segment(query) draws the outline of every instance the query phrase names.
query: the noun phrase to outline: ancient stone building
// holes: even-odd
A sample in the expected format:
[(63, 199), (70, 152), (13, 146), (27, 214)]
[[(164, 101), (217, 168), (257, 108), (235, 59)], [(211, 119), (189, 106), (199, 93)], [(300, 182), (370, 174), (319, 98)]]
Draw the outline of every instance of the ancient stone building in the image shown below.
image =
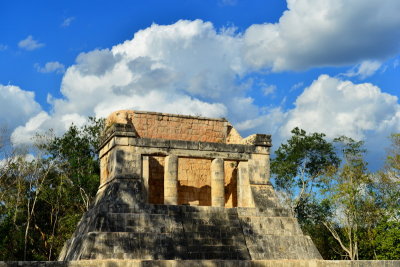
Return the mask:
[(250, 260), (271, 259), (321, 259), (320, 255), (309, 237), (303, 234), (296, 219), (290, 215), (289, 211), (279, 206), (274, 190), (269, 180), (269, 163), (271, 140), (269, 135), (255, 134), (243, 139), (226, 119), (218, 119), (138, 111), (119, 111), (109, 115), (103, 143), (100, 149), (101, 171), (100, 185), (96, 198), (89, 211), (85, 213), (72, 237), (65, 245), (59, 259), (64, 260), (103, 259), (228, 259)]

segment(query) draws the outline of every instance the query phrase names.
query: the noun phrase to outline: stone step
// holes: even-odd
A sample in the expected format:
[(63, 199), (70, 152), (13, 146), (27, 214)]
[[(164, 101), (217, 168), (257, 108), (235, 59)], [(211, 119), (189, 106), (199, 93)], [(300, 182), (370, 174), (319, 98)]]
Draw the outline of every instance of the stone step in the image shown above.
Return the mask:
[(94, 214), (99, 213), (140, 213), (153, 214), (178, 215), (188, 217), (204, 216), (206, 214), (224, 218), (229, 218), (233, 216), (261, 216), (284, 217), (292, 216), (291, 212), (287, 209), (279, 207), (255, 208), (242, 207), (230, 208), (203, 206), (172, 205), (160, 205), (137, 203), (132, 204), (118, 203), (107, 201), (105, 201), (95, 207), (90, 211)]
[(91, 225), (93, 226), (87, 230), (90, 232), (96, 231), (113, 232), (129, 232), (146, 233), (150, 232), (159, 233), (167, 233), (182, 232), (182, 224), (179, 217), (159, 214), (146, 214), (124, 213), (110, 213), (108, 214), (101, 214), (96, 216), (95, 222)]
[(240, 216), (255, 217), (292, 217), (291, 213), (288, 209), (276, 207), (274, 208), (266, 208), (262, 209), (258, 208), (245, 208), (239, 207), (235, 209), (237, 209), (237, 213), (240, 218)]
[(270, 236), (264, 236), (256, 238), (254, 237), (249, 238), (246, 235), (246, 242), (249, 252), (251, 256), (254, 260), (266, 258), (283, 259), (299, 259), (312, 258), (318, 257), (319, 253), (316, 249), (315, 246), (311, 246), (312, 242), (310, 238), (306, 236), (297, 235), (293, 236), (272, 235)]
[(183, 257), (187, 254), (187, 246), (185, 238), (180, 234), (147, 234), (137, 233), (115, 232), (110, 233), (100, 232), (92, 232), (76, 237), (70, 242), (70, 248), (73, 251), (80, 251), (80, 255), (69, 254), (69, 257), (72, 257), (76, 259), (99, 259), (105, 257), (101, 255), (114, 254), (114, 255), (119, 254), (119, 258), (123, 258), (129, 254), (135, 253), (134, 258), (143, 259), (148, 259), (156, 257), (158, 259), (179, 259)]
[[(205, 239), (198, 243), (194, 242), (188, 243), (182, 234), (173, 235), (169, 234), (150, 234), (111, 232), (113, 233), (97, 232), (91, 232), (81, 236), (75, 237), (69, 244), (71, 250), (80, 251), (80, 255), (76, 255), (70, 254), (69, 256), (78, 259), (101, 259), (109, 257), (123, 259), (127, 258), (146, 259), (154, 258), (159, 259), (183, 259), (195, 255), (199, 259), (206, 259), (210, 258), (215, 259), (219, 258), (234, 259), (249, 259), (249, 255), (244, 240), (240, 243), (233, 243), (219, 244), (211, 239)], [(79, 245), (79, 250), (76, 249)]]
[(261, 216), (265, 213), (254, 209), (244, 213), (247, 215), (255, 215), (253, 216), (238, 216), (234, 214), (223, 214), (216, 215), (212, 214), (192, 213), (186, 213), (180, 216), (176, 215), (137, 213), (107, 213), (92, 215), (88, 214), (82, 218), (82, 222), (79, 225), (79, 232), (94, 232), (98, 231), (111, 232), (132, 232), (145, 233), (150, 231), (159, 233), (178, 232), (184, 228), (186, 232), (203, 232), (218, 233), (223, 237), (225, 233), (240, 232), (247, 234), (271, 235), (277, 232), (284, 235), (292, 235), (301, 234), (301, 230), (295, 218), (289, 217), (269, 217)]
[(241, 224), (244, 234), (266, 235), (275, 235), (279, 233), (281, 235), (302, 235), (301, 229), (295, 218), (289, 217), (240, 217)]

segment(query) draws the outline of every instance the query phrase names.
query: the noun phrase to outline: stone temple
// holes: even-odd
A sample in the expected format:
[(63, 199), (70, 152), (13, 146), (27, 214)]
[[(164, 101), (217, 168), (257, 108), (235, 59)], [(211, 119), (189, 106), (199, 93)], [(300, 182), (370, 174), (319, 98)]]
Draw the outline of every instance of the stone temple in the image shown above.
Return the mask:
[(117, 111), (108, 116), (103, 142), (100, 149), (101, 181), (95, 200), (89, 211), (84, 214), (74, 234), (66, 243), (59, 257), (61, 261), (96, 259), (124, 259), (147, 260), (175, 259), (180, 260), (206, 260), (211, 259), (234, 260), (310, 259), (322, 259), (310, 238), (302, 233), (297, 221), (286, 208), (281, 208), (269, 179), (269, 168), (271, 136), (263, 134), (255, 134), (243, 139), (227, 120), (190, 116), (138, 111)]

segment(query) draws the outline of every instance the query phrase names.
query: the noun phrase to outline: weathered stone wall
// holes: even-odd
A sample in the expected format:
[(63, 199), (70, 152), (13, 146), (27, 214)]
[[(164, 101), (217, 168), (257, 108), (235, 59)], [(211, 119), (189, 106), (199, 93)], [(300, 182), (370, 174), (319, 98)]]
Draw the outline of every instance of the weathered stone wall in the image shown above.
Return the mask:
[(190, 158), (179, 158), (178, 163), (178, 205), (211, 206), (211, 190), (210, 169), (211, 161), (210, 159)]
[(243, 139), (236, 129), (231, 125), (229, 123), (227, 129), (227, 134), (226, 143), (229, 144), (242, 144), (243, 140)]
[[(207, 142), (226, 143), (228, 122), (224, 119), (216, 119), (197, 117), (193, 116), (179, 115), (161, 113), (124, 110), (112, 113), (108, 118), (106, 124), (111, 125), (114, 123), (129, 123), (133, 125), (139, 138), (151, 138), (173, 140), (182, 140)], [(235, 134), (235, 142), (238, 138)]]

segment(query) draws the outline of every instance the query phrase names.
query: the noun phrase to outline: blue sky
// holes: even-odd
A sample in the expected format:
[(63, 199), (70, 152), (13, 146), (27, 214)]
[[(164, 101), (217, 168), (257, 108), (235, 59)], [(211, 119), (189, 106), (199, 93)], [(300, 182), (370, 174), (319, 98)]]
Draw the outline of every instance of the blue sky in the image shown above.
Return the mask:
[(0, 125), (8, 126), (15, 144), (29, 143), (33, 134), (51, 128), (60, 135), (72, 123), (83, 124), (88, 116), (105, 116), (116, 109), (135, 109), (228, 118), (244, 136), (253, 133), (272, 133), (275, 148), (288, 137), (292, 128), (298, 126), (310, 132), (325, 132), (330, 139), (343, 134), (365, 142), (369, 152), (368, 160), (376, 168), (381, 164), (390, 133), (400, 132), (400, 3), (396, 0), (287, 0), (253, 0), (109, 1), (14, 1), (0, 2)]

